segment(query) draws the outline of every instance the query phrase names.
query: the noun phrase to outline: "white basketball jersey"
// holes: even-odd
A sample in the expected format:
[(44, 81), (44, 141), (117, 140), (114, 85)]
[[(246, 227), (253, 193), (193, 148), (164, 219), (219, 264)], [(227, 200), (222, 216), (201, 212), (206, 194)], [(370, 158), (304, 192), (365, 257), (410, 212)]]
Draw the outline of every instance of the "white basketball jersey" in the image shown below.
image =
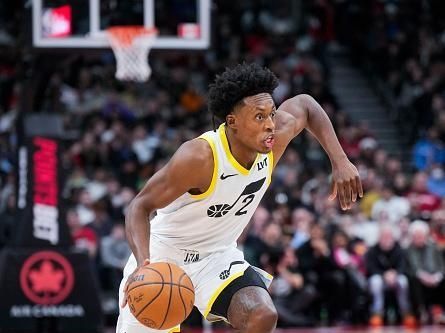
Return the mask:
[(217, 130), (204, 133), (200, 137), (208, 142), (213, 152), (214, 164), (213, 174), (210, 186), (206, 192), (198, 195), (193, 195), (189, 193), (185, 193), (163, 209), (159, 209), (156, 216), (151, 222), (151, 234), (162, 242), (180, 249), (202, 253), (207, 253), (224, 250), (230, 247), (236, 246), (236, 241), (250, 220), (271, 181), (271, 175), (273, 168), (273, 152), (258, 155), (250, 170), (241, 166), (231, 154), (225, 132), (225, 127), (224, 123)]

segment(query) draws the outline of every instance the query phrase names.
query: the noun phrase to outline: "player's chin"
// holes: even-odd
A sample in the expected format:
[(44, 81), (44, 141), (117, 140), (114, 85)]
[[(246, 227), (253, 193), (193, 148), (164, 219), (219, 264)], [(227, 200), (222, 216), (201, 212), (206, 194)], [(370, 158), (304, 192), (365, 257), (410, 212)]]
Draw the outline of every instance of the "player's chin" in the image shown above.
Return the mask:
[(270, 147), (266, 145), (264, 143), (258, 147), (257, 151), (262, 154), (267, 154), (272, 151), (272, 147)]

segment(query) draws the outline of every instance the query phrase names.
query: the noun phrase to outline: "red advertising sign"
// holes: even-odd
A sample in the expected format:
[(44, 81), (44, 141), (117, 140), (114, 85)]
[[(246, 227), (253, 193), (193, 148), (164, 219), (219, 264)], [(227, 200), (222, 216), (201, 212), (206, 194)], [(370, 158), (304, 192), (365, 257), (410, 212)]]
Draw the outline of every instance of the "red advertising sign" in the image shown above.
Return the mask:
[(201, 34), (200, 27), (198, 24), (194, 23), (183, 23), (178, 25), (178, 36), (185, 39), (199, 39)]
[(43, 11), (42, 22), (43, 31), (42, 32), (44, 37), (63, 37), (71, 35), (71, 5), (65, 5), (60, 7), (47, 9)]

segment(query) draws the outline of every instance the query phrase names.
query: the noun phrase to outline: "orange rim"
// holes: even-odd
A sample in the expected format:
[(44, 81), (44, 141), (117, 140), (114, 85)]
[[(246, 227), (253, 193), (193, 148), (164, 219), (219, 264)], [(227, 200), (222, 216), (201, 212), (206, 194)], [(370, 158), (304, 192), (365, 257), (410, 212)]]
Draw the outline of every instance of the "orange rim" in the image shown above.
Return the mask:
[(156, 28), (148, 28), (141, 26), (114, 26), (107, 29), (107, 32), (111, 38), (121, 46), (123, 47), (130, 46), (136, 37), (141, 36), (153, 37), (157, 35), (158, 31)]

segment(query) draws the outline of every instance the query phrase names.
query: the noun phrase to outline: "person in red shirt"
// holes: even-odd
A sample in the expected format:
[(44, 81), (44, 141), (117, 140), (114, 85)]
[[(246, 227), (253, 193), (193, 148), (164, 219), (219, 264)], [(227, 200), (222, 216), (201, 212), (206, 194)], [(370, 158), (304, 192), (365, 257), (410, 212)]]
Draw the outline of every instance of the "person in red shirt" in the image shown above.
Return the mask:
[(74, 209), (70, 209), (67, 213), (67, 222), (70, 229), (71, 234), (73, 242), (75, 248), (80, 249), (86, 250), (90, 258), (93, 259), (96, 257), (98, 246), (98, 241), (97, 236), (95, 232), (92, 228), (88, 227), (81, 224), (78, 213)]
[(428, 175), (424, 172), (419, 172), (415, 174), (413, 180), (411, 190), (408, 192), (407, 197), (410, 202), (414, 214), (425, 219), (430, 219), (432, 212), (440, 207), (440, 198), (437, 196), (429, 192), (427, 188)]

